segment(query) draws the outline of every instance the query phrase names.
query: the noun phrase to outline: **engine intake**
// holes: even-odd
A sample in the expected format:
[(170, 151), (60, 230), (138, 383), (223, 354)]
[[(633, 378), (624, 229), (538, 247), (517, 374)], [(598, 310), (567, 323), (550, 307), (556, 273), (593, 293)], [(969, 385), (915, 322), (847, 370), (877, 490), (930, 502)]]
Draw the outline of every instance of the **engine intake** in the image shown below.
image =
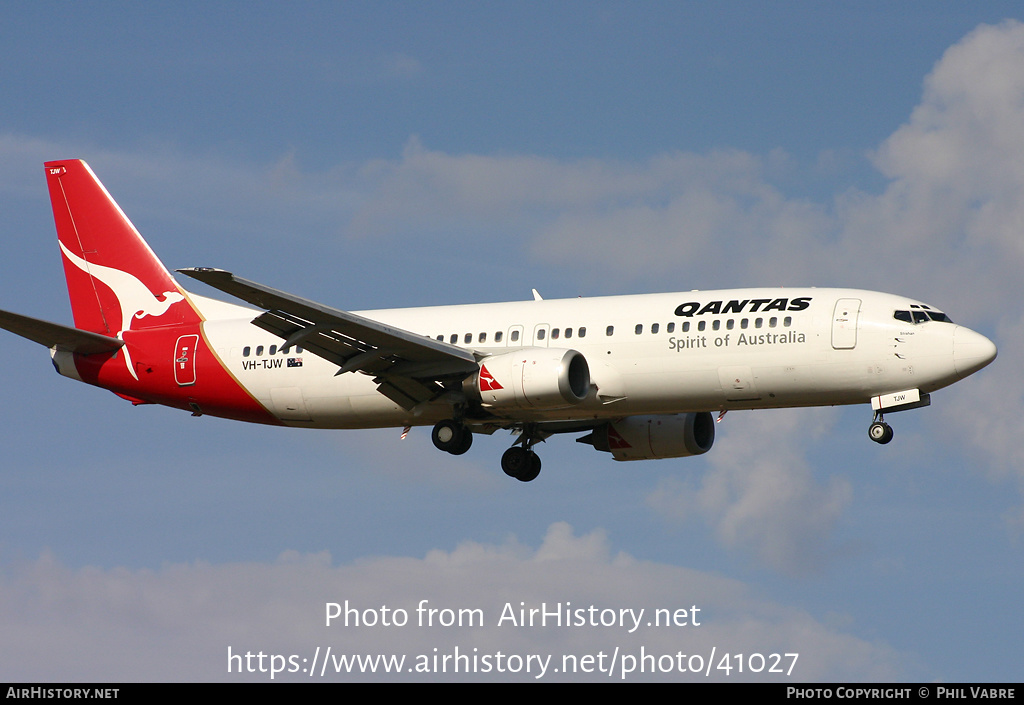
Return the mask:
[(611, 453), (615, 460), (623, 461), (683, 457), (703, 454), (712, 448), (715, 436), (715, 423), (710, 412), (629, 417), (599, 426), (590, 434), (576, 440), (593, 445), (598, 450)]
[(488, 357), (481, 362), (479, 373), (472, 380), (472, 391), (484, 407), (500, 409), (555, 409), (573, 406), (583, 401), (590, 394), (591, 382), (589, 366), (585, 357), (576, 350), (527, 347), (516, 351)]

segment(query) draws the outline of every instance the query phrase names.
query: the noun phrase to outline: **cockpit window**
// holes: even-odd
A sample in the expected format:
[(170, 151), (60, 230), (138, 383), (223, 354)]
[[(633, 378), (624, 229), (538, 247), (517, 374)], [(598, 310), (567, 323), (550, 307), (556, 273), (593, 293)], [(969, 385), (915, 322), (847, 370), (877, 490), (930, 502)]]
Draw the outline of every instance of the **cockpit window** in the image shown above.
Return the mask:
[(926, 310), (921, 307), (915, 306), (914, 310), (898, 310), (894, 312), (894, 319), (908, 323), (919, 324), (934, 321), (948, 323), (954, 322), (944, 313), (930, 309)]

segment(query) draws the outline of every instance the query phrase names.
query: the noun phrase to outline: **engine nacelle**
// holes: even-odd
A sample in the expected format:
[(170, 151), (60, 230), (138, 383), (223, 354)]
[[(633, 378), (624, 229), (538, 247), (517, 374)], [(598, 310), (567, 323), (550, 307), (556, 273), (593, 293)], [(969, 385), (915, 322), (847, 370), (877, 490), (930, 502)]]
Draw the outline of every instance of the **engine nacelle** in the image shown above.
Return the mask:
[(670, 415), (636, 416), (601, 425), (590, 434), (577, 441), (591, 444), (598, 450), (612, 453), (615, 460), (623, 461), (683, 457), (703, 454), (712, 448), (715, 436), (715, 422), (710, 412), (701, 412)]
[(527, 347), (515, 351), (487, 357), (481, 362), (479, 374), (471, 378), (473, 395), (478, 396), (483, 407), (501, 409), (555, 409), (569, 407), (580, 403), (588, 396), (591, 386), (589, 366), (585, 357), (579, 351), (553, 348)]

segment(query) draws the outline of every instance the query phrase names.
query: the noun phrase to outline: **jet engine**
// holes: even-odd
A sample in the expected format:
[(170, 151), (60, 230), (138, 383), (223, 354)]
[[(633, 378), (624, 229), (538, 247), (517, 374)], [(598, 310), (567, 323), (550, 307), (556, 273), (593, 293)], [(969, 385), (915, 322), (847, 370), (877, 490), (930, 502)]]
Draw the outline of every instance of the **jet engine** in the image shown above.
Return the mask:
[(589, 366), (585, 357), (578, 351), (565, 349), (526, 347), (515, 351), (487, 357), (481, 361), (479, 374), (466, 381), (473, 386), (468, 392), (479, 398), (483, 407), (498, 409), (554, 409), (570, 407), (583, 401), (589, 393), (591, 386)]
[(715, 436), (715, 423), (710, 412), (628, 417), (599, 426), (590, 434), (576, 440), (593, 445), (595, 449), (611, 453), (615, 460), (621, 461), (683, 457), (703, 454), (712, 448)]

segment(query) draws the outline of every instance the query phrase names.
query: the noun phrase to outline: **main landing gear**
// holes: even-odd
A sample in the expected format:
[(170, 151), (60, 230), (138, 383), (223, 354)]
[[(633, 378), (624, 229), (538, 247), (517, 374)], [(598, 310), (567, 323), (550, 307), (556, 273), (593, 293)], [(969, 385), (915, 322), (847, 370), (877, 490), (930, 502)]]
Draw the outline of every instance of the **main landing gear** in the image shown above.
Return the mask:
[(535, 479), (539, 475), (541, 468), (541, 461), (539, 457), (534, 451), (523, 446), (516, 445), (506, 450), (503, 454), (501, 460), (502, 470), (509, 476), (524, 482), (529, 482)]
[[(503, 453), (501, 460), (501, 466), (506, 475), (524, 482), (529, 482), (537, 478), (541, 469), (541, 460), (531, 447), (543, 439), (526, 427), (517, 443)], [(468, 451), (472, 443), (472, 431), (464, 424), (456, 420), (448, 419), (436, 423), (431, 434), (432, 441), (437, 449), (455, 455), (461, 455)]]
[(431, 437), (436, 448), (454, 455), (461, 455), (467, 452), (472, 444), (472, 431), (463, 424), (453, 420), (443, 420), (434, 425)]
[(868, 433), (870, 439), (875, 442), (881, 444), (887, 444), (893, 439), (894, 433), (890, 425), (885, 423), (880, 412), (876, 412), (872, 423), (869, 428)]
[(501, 466), (506, 475), (524, 482), (529, 482), (537, 478), (541, 469), (541, 460), (533, 449), (533, 445), (544, 439), (535, 432), (535, 426), (528, 425), (522, 429), (519, 440), (511, 447), (504, 452), (501, 459)]

